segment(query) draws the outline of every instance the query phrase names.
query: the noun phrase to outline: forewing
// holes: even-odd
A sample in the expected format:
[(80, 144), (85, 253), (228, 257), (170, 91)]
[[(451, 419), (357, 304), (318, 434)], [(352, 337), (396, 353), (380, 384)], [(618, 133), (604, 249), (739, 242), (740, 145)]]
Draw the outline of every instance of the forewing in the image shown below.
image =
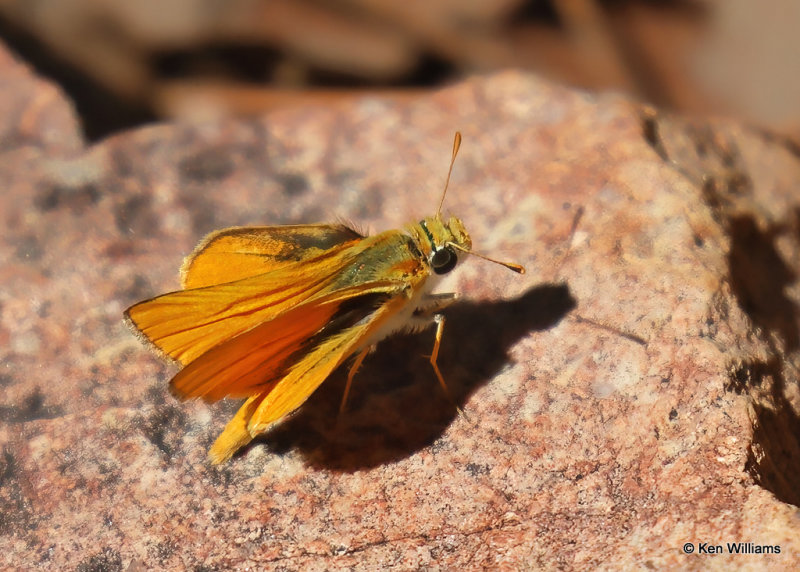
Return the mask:
[[(170, 389), (181, 398), (202, 398), (208, 401), (214, 401), (226, 397), (246, 397), (271, 391), (287, 373), (305, 361), (308, 353), (314, 353), (343, 331), (358, 324), (362, 330), (369, 327), (369, 318), (385, 301), (397, 296), (406, 287), (403, 283), (384, 281), (345, 288), (296, 307), (271, 320), (211, 349), (190, 363), (173, 378)], [(347, 351), (345, 347), (329, 347), (328, 351), (341, 353)]]
[(205, 287), (238, 280), (266, 273), (299, 261), (316, 257), (332, 249), (350, 246), (363, 239), (363, 235), (344, 225), (317, 224), (313, 225), (301, 225), (228, 228), (209, 234), (184, 261), (181, 269), (182, 287), (186, 289)]
[(355, 245), (335, 248), (315, 258), (287, 265), (267, 273), (217, 285), (174, 292), (141, 302), (128, 309), (125, 314), (129, 321), (161, 352), (185, 365), (215, 346), (239, 335), (263, 322), (269, 321), (290, 309), (339, 288), (336, 282), (342, 269), (358, 258), (361, 246)]

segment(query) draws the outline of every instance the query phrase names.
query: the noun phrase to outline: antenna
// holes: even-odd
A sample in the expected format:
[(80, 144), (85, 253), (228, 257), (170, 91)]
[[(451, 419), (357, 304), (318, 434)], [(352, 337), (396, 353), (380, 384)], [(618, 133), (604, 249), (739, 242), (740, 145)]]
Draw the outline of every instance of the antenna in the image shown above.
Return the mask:
[(460, 251), (480, 258), (503, 266), (511, 270), (520, 274), (525, 274), (525, 268), (519, 264), (508, 262), (498, 260), (467, 249), (453, 242), (448, 242), (447, 245)]
[(454, 163), (457, 155), (460, 148), (461, 142), (461, 133), (457, 131), (455, 134), (453, 148), (452, 156), (449, 168), (445, 185), (437, 211), (437, 216), (440, 215), (443, 204), (449, 184), (450, 179)]

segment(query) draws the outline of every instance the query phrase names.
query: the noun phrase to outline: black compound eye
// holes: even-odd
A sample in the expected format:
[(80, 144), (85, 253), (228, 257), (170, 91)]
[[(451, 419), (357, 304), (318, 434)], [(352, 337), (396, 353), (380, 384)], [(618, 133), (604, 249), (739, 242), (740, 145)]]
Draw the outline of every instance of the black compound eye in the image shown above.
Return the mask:
[(445, 274), (451, 271), (455, 266), (457, 262), (457, 257), (455, 251), (449, 247), (444, 247), (434, 251), (430, 258), (430, 263), (433, 269), (436, 274)]

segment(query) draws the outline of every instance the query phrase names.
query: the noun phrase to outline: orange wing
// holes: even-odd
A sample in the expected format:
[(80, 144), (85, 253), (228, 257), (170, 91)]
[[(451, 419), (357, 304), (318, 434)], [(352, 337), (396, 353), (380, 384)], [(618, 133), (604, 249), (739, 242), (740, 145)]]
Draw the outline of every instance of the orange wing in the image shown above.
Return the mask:
[(216, 285), (173, 292), (139, 303), (129, 308), (125, 314), (130, 323), (143, 334), (144, 338), (167, 356), (185, 365), (191, 362), (212, 348), (317, 296), (323, 295), (335, 289), (342, 268), (351, 265), (361, 252), (362, 246), (358, 243), (346, 243), (332, 248), (313, 258), (283, 265), (269, 272)]
[[(182, 369), (171, 381), (171, 390), (178, 396), (184, 398), (202, 398), (207, 401), (214, 401), (227, 397), (247, 397), (269, 390), (291, 367), (304, 361), (304, 353), (310, 351), (316, 343), (340, 332), (343, 328), (360, 322), (388, 298), (395, 296), (405, 288), (405, 284), (392, 281), (382, 281), (342, 288), (304, 303), (209, 350)], [(359, 324), (362, 331), (365, 324)]]
[(184, 261), (181, 268), (182, 288), (187, 289), (211, 286), (263, 274), (299, 261), (314, 258), (335, 247), (354, 245), (365, 237), (345, 225), (315, 224), (311, 225), (298, 225), (255, 227), (232, 227), (209, 234)]

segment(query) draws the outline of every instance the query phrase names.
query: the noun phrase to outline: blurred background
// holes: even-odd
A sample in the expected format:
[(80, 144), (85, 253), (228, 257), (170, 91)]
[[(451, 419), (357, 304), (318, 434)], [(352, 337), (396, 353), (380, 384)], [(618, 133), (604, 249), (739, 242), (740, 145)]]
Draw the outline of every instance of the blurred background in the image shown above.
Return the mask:
[(465, 76), (512, 68), (529, 70), (560, 82), (595, 91), (619, 90), (656, 106), (687, 112), (729, 114), (800, 141), (800, 2), (793, 0), (390, 0), (0, 0), (0, 37), (22, 59), (60, 84), (75, 102), (89, 140), (97, 140), (125, 128), (160, 119), (259, 114), (267, 110), (378, 93), (390, 97), (405, 97), (456, 81)]

